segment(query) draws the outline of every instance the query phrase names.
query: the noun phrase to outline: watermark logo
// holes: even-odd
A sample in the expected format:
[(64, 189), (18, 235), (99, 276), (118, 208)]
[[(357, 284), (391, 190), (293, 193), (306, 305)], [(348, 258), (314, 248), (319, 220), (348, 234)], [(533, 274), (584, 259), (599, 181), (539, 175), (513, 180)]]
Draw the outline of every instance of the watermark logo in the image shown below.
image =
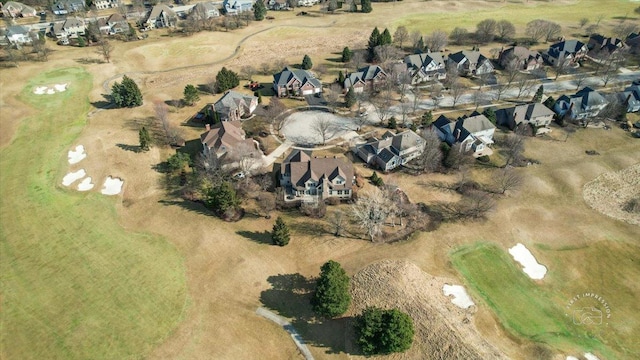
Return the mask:
[(602, 325), (608, 325), (608, 321), (611, 317), (611, 310), (607, 301), (601, 296), (596, 293), (586, 292), (575, 296), (567, 303), (565, 315), (572, 318), (573, 324), (581, 326)]

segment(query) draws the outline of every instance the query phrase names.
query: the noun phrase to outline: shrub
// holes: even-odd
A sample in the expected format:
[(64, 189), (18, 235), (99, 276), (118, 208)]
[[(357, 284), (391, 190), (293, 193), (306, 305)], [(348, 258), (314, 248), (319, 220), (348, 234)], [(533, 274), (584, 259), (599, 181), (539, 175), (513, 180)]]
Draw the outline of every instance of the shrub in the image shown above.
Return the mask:
[(404, 352), (410, 348), (413, 340), (414, 332), (412, 319), (406, 314), (397, 309), (385, 310), (377, 308), (367, 308), (356, 319), (355, 329), (358, 344), (365, 355), (369, 355), (388, 354), (398, 352)]
[(306, 216), (313, 218), (323, 218), (326, 214), (326, 206), (324, 202), (320, 202), (316, 203), (302, 203), (300, 206), (300, 211)]

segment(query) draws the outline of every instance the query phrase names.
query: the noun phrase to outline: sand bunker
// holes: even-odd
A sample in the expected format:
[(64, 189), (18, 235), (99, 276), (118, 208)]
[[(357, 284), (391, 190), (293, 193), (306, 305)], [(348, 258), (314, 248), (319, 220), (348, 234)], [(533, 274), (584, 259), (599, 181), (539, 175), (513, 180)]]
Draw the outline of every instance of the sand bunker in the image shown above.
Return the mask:
[(120, 193), (121, 192), (124, 181), (118, 178), (113, 178), (110, 176), (108, 176), (104, 183), (101, 193), (105, 195), (116, 195)]
[(86, 178), (82, 180), (82, 182), (78, 184), (77, 189), (79, 191), (86, 191), (91, 190), (94, 186), (95, 184), (91, 183), (92, 179), (91, 177), (86, 177)]
[(62, 92), (67, 90), (67, 85), (69, 85), (65, 83), (63, 84), (57, 84), (50, 86), (39, 86), (34, 89), (33, 93), (37, 95), (50, 94), (48, 95), (54, 94), (58, 92)]
[(443, 292), (446, 297), (452, 295), (455, 297), (450, 301), (455, 305), (464, 309), (468, 308), (471, 306), (475, 305), (463, 286), (459, 285), (451, 285), (445, 284), (443, 287)]
[(509, 249), (509, 253), (513, 256), (514, 260), (520, 263), (524, 267), (523, 270), (530, 278), (538, 280), (543, 279), (547, 271), (546, 267), (538, 263), (534, 256), (531, 253), (523, 244), (519, 243), (513, 247)]
[(73, 172), (71, 172), (64, 176), (62, 183), (64, 186), (68, 186), (75, 182), (76, 181), (84, 177), (85, 177), (86, 173), (84, 169), (80, 169), (80, 170)]
[(84, 159), (87, 155), (83, 146), (84, 145), (79, 145), (77, 146), (76, 146), (75, 150), (69, 150), (68, 153), (68, 160), (69, 164), (75, 164), (79, 162)]
[(601, 175), (584, 185), (583, 190), (583, 198), (588, 205), (595, 210), (607, 216), (636, 225), (640, 225), (640, 214), (624, 211), (623, 207), (632, 199), (640, 197), (640, 164), (637, 164), (617, 172), (609, 172)]
[(579, 360), (579, 359), (573, 356), (568, 356), (567, 355), (566, 360)]
[(599, 358), (593, 354), (591, 353), (585, 353), (584, 356), (587, 360), (599, 360)]

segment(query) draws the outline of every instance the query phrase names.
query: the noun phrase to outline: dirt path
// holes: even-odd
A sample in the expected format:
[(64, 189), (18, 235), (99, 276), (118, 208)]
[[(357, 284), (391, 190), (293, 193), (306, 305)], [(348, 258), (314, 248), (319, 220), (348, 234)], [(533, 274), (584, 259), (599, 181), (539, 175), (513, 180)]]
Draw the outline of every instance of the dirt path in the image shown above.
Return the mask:
[(286, 331), (290, 333), (292, 338), (296, 345), (303, 355), (307, 360), (314, 360), (313, 356), (307, 347), (302, 338), (291, 324), (284, 318), (260, 306), (256, 311), (257, 314), (266, 318), (274, 322), (283, 327)]

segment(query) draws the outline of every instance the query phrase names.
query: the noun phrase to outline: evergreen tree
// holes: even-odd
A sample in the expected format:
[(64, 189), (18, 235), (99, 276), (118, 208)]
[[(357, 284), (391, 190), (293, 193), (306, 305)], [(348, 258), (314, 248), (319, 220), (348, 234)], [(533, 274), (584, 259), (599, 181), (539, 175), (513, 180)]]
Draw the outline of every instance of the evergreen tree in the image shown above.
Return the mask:
[(290, 240), (289, 228), (284, 221), (279, 215), (274, 225), (271, 235), (272, 241), (274, 245), (284, 246), (288, 244)]
[(263, 0), (257, 0), (253, 5), (253, 7), (254, 17), (256, 21), (261, 21), (265, 18), (267, 11), (267, 9), (265, 5)]
[(344, 314), (348, 309), (351, 299), (349, 291), (349, 278), (344, 270), (338, 262), (330, 260), (321, 267), (321, 273), (316, 283), (316, 287), (314, 295), (311, 301), (312, 306), (315, 313), (322, 317), (331, 318)]
[(421, 125), (424, 126), (430, 126), (433, 121), (433, 117), (431, 109), (422, 115), (421, 120)]
[(371, 182), (374, 186), (380, 187), (384, 186), (384, 183), (383, 179), (379, 177), (375, 171), (374, 171), (370, 178)]
[(188, 84), (185, 88), (183, 94), (183, 99), (184, 103), (191, 106), (192, 105), (196, 102), (200, 100), (200, 99), (197, 88), (193, 85), (192, 84)]
[(379, 46), (380, 44), (380, 33), (377, 27), (375, 27), (372, 32), (368, 41), (367, 52), (367, 60), (368, 62), (372, 62), (375, 58), (375, 47)]
[(181, 152), (177, 152), (169, 157), (166, 162), (167, 163), (167, 167), (171, 172), (183, 171), (185, 167), (191, 163), (191, 158), (187, 153)]
[(390, 129), (396, 129), (397, 127), (397, 121), (395, 117), (393, 115), (389, 120), (387, 126)]
[(305, 54), (302, 61), (301, 68), (305, 70), (309, 70), (311, 69), (313, 65), (311, 59), (308, 55)]
[(532, 102), (538, 102), (538, 103), (542, 101), (543, 93), (544, 93), (544, 89), (543, 85), (540, 85), (535, 94), (532, 100)]
[(361, 12), (365, 13), (369, 13), (372, 11), (372, 7), (371, 0), (362, 0), (361, 3)]
[(225, 67), (223, 67), (216, 76), (216, 82), (219, 92), (221, 93), (233, 88), (239, 85), (239, 78), (237, 74), (233, 71), (229, 70)]
[(350, 8), (349, 11), (352, 12), (357, 12), (357, 4), (356, 6), (355, 0), (352, 0), (350, 4)]
[(383, 32), (382, 32), (380, 36), (379, 45), (391, 45), (393, 41), (392, 37), (388, 29), (386, 27)]
[(145, 151), (149, 150), (150, 146), (151, 139), (149, 134), (146, 128), (142, 127), (139, 131), (139, 137), (140, 149), (144, 151)]
[(549, 96), (543, 103), (547, 108), (552, 109), (553, 109), (554, 105), (555, 105), (556, 101), (552, 96)]
[(236, 192), (231, 184), (225, 181), (212, 187), (206, 194), (205, 204), (219, 215), (225, 214), (226, 212), (236, 210), (240, 203), (240, 201), (237, 196)]
[(344, 87), (345, 77), (343, 72), (341, 71), (339, 71), (338, 78), (338, 84), (343, 87)]
[(489, 107), (484, 110), (483, 114), (491, 123), (495, 125), (497, 120), (495, 112), (492, 107)]
[(258, 104), (262, 104), (263, 100), (261, 94), (261, 92), (257, 92), (257, 98), (258, 98), (257, 100)]
[(424, 41), (422, 36), (421, 36), (416, 44), (415, 51), (413, 52), (417, 53), (421, 53), (424, 51), (425, 47)]
[(121, 83), (116, 82), (112, 87), (112, 98), (117, 107), (134, 107), (142, 105), (142, 95), (136, 83), (131, 79), (125, 75)]
[(345, 63), (350, 61), (353, 55), (353, 52), (348, 48), (350, 47), (344, 47), (342, 53), (341, 58), (341, 62), (345, 62)]
[(345, 96), (345, 105), (347, 108), (351, 108), (356, 102), (356, 96), (354, 88), (351, 86), (350, 86)]
[(402, 312), (397, 309), (384, 310), (376, 308), (367, 308), (363, 312), (356, 320), (355, 326), (357, 341), (362, 350), (365, 355), (387, 354), (406, 351), (411, 347), (414, 335), (413, 321), (407, 314)]

